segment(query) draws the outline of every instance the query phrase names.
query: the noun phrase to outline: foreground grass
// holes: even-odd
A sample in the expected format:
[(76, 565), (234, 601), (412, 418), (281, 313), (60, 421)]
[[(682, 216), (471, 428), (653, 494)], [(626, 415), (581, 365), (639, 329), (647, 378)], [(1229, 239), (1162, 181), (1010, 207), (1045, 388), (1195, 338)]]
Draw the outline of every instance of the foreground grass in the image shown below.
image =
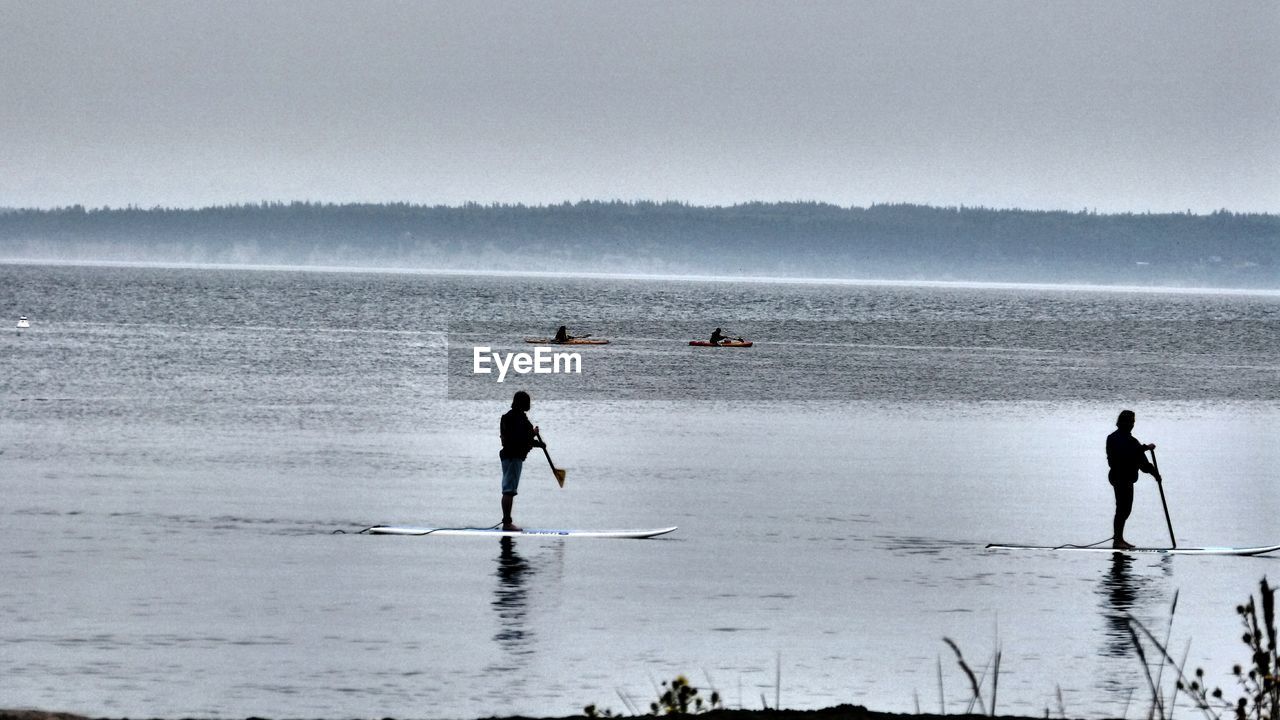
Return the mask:
[[(1139, 661), (1151, 696), (1146, 720), (1173, 720), (1180, 693), (1205, 720), (1280, 720), (1280, 630), (1277, 626), (1276, 589), (1263, 578), (1259, 584), (1259, 595), (1234, 608), (1243, 625), (1242, 642), (1248, 648), (1249, 661), (1232, 667), (1235, 688), (1207, 687), (1203, 669), (1187, 672), (1186, 659), (1176, 660), (1168, 649), (1177, 603), (1176, 594), (1164, 638), (1127, 615), (1134, 656)], [(580, 715), (567, 716), (557, 720), (598, 720), (606, 718), (698, 715), (699, 720), (891, 720), (895, 719), (934, 720), (965, 718), (1002, 718), (1009, 720), (1043, 720), (1026, 716), (996, 714), (996, 704), (1001, 654), (999, 645), (985, 668), (976, 675), (954, 642), (944, 639), (954, 652), (972, 690), (970, 710), (976, 705), (984, 714), (900, 714), (871, 711), (863, 706), (844, 704), (817, 710), (759, 709), (724, 709), (715, 690), (705, 699), (683, 674), (668, 682), (663, 682), (657, 699), (649, 704), (648, 713), (641, 713), (632, 701), (622, 697), (630, 712), (624, 715), (588, 704)], [(34, 710), (0, 710), (0, 720), (91, 720), (82, 715)], [(1066, 710), (1060, 706), (1057, 720), (1066, 720)], [(529, 720), (519, 716), (495, 720)], [(1173, 677), (1166, 679), (1164, 670), (1168, 669)], [(939, 663), (939, 680), (941, 693), (941, 667)], [(1046, 707), (1044, 718), (1051, 717)]]
[[(744, 710), (718, 709), (699, 713), (698, 718), (708, 720), (901, 720), (908, 717), (914, 720), (955, 720), (990, 716), (965, 715), (897, 714), (872, 711), (862, 706), (844, 704), (817, 710)], [(32, 710), (0, 710), (0, 720), (92, 720), (84, 716)], [(996, 716), (1008, 720), (1045, 720), (1042, 718), (1031, 718), (1023, 716)], [(576, 715), (547, 720), (588, 720), (589, 716)], [(531, 720), (520, 715), (507, 718), (487, 720)]]

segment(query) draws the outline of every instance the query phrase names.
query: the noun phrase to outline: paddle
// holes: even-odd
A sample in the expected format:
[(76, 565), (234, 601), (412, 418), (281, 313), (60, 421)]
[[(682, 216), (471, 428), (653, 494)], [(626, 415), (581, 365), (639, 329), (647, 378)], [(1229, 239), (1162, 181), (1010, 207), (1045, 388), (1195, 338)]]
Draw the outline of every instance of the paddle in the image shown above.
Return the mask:
[[(566, 471), (555, 466), (545, 445), (545, 439), (543, 442), (542, 448), (547, 460), (560, 487), (563, 488), (566, 475)], [(538, 436), (539, 440), (542, 440), (540, 433)]]
[(1172, 544), (1172, 549), (1176, 549), (1177, 545), (1173, 530), (1165, 496), (1163, 490), (1161, 477), (1159, 473), (1155, 450), (1153, 447), (1150, 451), (1154, 472), (1154, 476), (1157, 483)]

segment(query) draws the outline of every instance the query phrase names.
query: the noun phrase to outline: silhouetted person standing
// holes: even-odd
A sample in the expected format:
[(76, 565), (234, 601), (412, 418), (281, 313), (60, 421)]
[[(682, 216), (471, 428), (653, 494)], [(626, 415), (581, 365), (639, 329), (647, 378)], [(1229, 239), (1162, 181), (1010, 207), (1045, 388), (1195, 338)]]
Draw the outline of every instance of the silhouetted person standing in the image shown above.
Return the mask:
[(1106, 442), (1106, 451), (1109, 468), (1108, 478), (1115, 494), (1116, 506), (1113, 524), (1113, 549), (1127, 549), (1135, 547), (1124, 539), (1123, 533), (1126, 522), (1131, 512), (1133, 500), (1133, 489), (1141, 470), (1160, 479), (1155, 469), (1147, 460), (1145, 452), (1156, 448), (1154, 444), (1142, 445), (1131, 433), (1136, 421), (1135, 412), (1122, 409), (1116, 421), (1117, 430), (1108, 435)]
[(511, 408), (500, 420), (500, 433), (502, 445), (500, 456), (502, 471), (502, 529), (506, 531), (518, 531), (522, 529), (513, 523), (512, 514), (514, 498), (517, 494), (523, 463), (532, 447), (545, 447), (538, 438), (538, 428), (528, 420), (526, 413), (531, 407), (531, 398), (525, 391), (517, 391), (513, 397)]

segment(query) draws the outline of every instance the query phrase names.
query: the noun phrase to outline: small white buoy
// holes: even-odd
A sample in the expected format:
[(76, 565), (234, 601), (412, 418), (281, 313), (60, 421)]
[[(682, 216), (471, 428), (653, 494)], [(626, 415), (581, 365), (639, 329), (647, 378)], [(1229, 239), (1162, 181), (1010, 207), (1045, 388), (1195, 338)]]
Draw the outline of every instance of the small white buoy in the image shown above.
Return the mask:
[(30, 325), (27, 317), (21, 316), (17, 323), (17, 329), (29, 329)]

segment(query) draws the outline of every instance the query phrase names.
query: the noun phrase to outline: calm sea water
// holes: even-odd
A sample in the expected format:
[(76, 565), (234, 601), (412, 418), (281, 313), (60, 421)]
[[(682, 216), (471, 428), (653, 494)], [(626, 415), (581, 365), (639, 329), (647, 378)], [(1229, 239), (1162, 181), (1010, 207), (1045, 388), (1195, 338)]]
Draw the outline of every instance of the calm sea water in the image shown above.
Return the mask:
[[(1279, 542), (1280, 297), (1274, 295), (281, 271), (0, 265), (0, 404), (0, 704), (116, 716), (468, 718), (494, 714), (569, 715), (591, 702), (620, 712), (655, 698), (654, 684), (680, 673), (720, 691), (729, 705), (813, 708), (848, 701), (887, 711), (964, 711), (968, 686), (943, 638), (952, 638), (978, 670), (1000, 646), (999, 710), (1036, 716), (1049, 709), (1087, 717), (1142, 716), (1150, 699), (1120, 615), (1125, 610), (1164, 632), (1175, 593), (1179, 596), (1170, 645), (1225, 686), (1232, 663), (1247, 661), (1233, 609), (1267, 575), (1280, 580), (1280, 558), (1137, 557), (984, 551), (986, 542), (1093, 543), (1109, 536), (1111, 499), (1101, 445), (1121, 407), (1138, 411), (1137, 437), (1157, 444), (1173, 526), (1182, 545), (1259, 545)], [(649, 541), (373, 537), (353, 533), (371, 524), (490, 525), (498, 520), (497, 419), (519, 387), (535, 394), (532, 413), (569, 478), (561, 490), (535, 455), (524, 472), (516, 519), (528, 527), (681, 527), (675, 534)], [(503, 384), (467, 371), (472, 346), (523, 350), (522, 336), (550, 334), (561, 322), (614, 343), (582, 350), (582, 375), (509, 377)], [(1141, 481), (1128, 537), (1149, 546), (1169, 540), (1155, 484)], [(749, 351), (700, 350), (684, 344), (719, 325), (758, 341)], [(32, 319), (28, 332), (11, 329), (19, 314)]]

